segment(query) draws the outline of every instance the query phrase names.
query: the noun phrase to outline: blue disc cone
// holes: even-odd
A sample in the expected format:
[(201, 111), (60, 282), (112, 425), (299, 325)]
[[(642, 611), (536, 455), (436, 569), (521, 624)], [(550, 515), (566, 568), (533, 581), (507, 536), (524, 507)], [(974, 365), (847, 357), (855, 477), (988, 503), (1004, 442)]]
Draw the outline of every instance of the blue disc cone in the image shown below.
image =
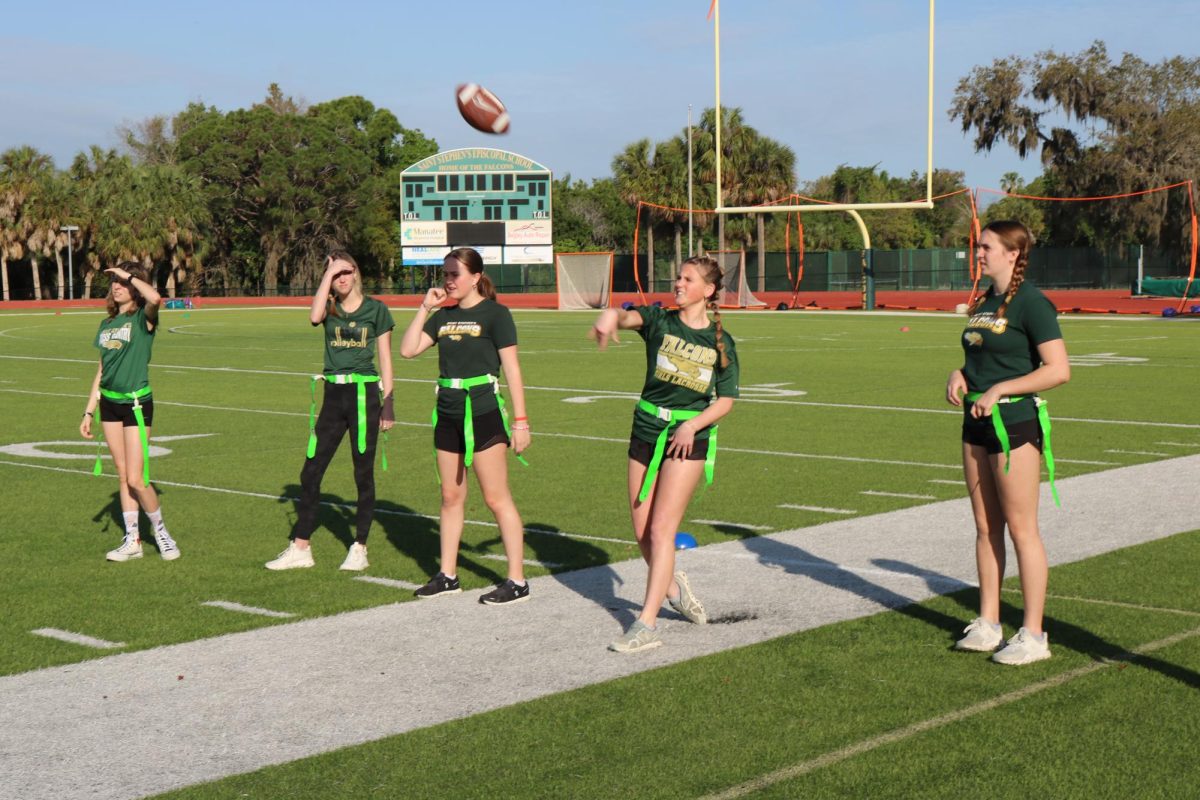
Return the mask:
[(686, 532), (677, 532), (675, 539), (675, 546), (677, 550), (682, 550), (695, 548), (698, 546), (695, 538), (690, 534)]

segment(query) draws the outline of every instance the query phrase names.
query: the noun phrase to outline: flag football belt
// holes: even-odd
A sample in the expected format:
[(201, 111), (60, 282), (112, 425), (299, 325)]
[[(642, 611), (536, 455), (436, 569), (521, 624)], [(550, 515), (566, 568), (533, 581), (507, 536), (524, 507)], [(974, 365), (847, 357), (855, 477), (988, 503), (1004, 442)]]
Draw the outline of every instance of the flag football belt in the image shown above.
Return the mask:
[[(1029, 399), (1033, 400), (1037, 408), (1037, 418), (1043, 437), (1043, 453), (1046, 463), (1052, 495), (1056, 506), (1061, 507), (1059, 496), (1055, 484), (1055, 467), (1051, 444), (1051, 424), (1046, 401), (1035, 395), (1020, 395), (1001, 398), (998, 403), (1010, 404)], [(1004, 471), (1008, 474), (1010, 463), (1010, 441), (1002, 416), (994, 407), (991, 415), (994, 431), (1002, 447), (1005, 458)], [(966, 399), (973, 403), (982, 397), (983, 393), (979, 392), (966, 393)]]
[[(152, 393), (151, 387), (148, 385), (134, 392), (117, 392), (101, 388), (98, 393), (104, 398), (117, 402), (132, 400), (134, 414), (137, 425), (143, 456), (143, 481), (148, 486), (150, 482), (148, 437), (143, 412), (140, 400)], [(97, 437), (97, 457), (93, 470), (93, 474), (98, 476), (102, 474), (102, 470), (100, 450), (100, 439)]]
[[(472, 403), (470, 389), (487, 384), (492, 384), (505, 433), (511, 442), (512, 436), (504, 399), (500, 392), (498, 377), (490, 374), (467, 378), (438, 378), (435, 387), (435, 396), (442, 388), (463, 390), (465, 394), (464, 427), (464, 466), (470, 467), (472, 463), (475, 443)], [(432, 414), (432, 426), (436, 428), (438, 417), (436, 401)], [(522, 456), (516, 455), (517, 461), (528, 467), (528, 463)]]
[[(353, 373), (349, 374), (325, 375), (312, 375), (310, 379), (311, 400), (310, 407), (310, 434), (307, 445), (306, 458), (314, 458), (317, 447), (317, 436), (315, 431), (316, 409), (315, 388), (319, 380), (324, 380), (328, 383), (342, 385), (355, 384), (357, 405), (357, 449), (360, 454), (365, 453), (367, 434), (366, 385), (380, 382), (381, 378), (377, 376)], [(387, 431), (383, 431), (383, 444), (380, 448), (383, 471), (388, 469), (386, 454)]]
[[(656, 439), (654, 450), (638, 496), (639, 502), (645, 502), (658, 475), (670, 431), (674, 425), (698, 416), (701, 411), (661, 408), (641, 398), (636, 405), (638, 409), (667, 423)], [(717, 434), (718, 426), (713, 425), (710, 430), (707, 453), (704, 470), (705, 474), (706, 486), (712, 485), (713, 480), (717, 447)]]

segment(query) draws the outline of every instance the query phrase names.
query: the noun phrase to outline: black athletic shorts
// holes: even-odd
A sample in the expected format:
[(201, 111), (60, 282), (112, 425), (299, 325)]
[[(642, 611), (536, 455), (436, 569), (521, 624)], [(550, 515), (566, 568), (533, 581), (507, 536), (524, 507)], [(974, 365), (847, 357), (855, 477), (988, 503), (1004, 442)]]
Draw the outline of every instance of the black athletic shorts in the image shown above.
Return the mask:
[[(509, 445), (509, 439), (505, 431), (502, 417), (498, 408), (474, 417), (473, 435), (475, 443), (474, 452), (478, 453), (499, 444)], [(447, 452), (465, 454), (466, 450), (463, 423), (463, 418), (450, 417), (440, 414), (434, 432), (434, 444), (436, 449)]]
[[(99, 405), (101, 422), (122, 422), (123, 427), (136, 427), (137, 423), (133, 409), (133, 404), (118, 403), (102, 396)], [(149, 428), (152, 424), (154, 407), (152, 398), (141, 401), (145, 425)]]
[[(631, 436), (628, 454), (631, 459), (645, 466), (649, 466), (653, 456), (655, 445)], [(690, 454), (686, 460), (697, 461), (704, 461), (707, 457), (709, 440), (706, 438), (702, 440), (695, 440)], [(666, 448), (664, 448), (663, 460), (669, 459)], [(670, 446), (668, 440), (667, 449)]]
[[(985, 447), (988, 454), (998, 454), (1003, 452), (1003, 448), (996, 434), (993, 421), (986, 417), (979, 419), (966, 417), (962, 426), (962, 441), (968, 444)], [(1005, 425), (1010, 445), (1010, 451), (1028, 443), (1034, 444), (1040, 453), (1043, 449), (1043, 440), (1041, 428), (1037, 419)]]

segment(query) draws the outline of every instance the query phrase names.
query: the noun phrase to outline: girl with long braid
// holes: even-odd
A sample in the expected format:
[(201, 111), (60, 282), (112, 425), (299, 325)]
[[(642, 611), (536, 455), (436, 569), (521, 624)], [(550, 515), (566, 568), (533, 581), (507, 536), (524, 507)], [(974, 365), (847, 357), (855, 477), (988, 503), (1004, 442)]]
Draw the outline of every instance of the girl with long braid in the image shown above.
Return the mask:
[[(976, 524), (976, 556), (980, 587), (980, 614), (966, 628), (955, 646), (958, 650), (993, 652), (992, 661), (1016, 666), (1050, 658), (1048, 639), (1042, 628), (1048, 573), (1047, 561), (1038, 525), (1040, 453), (1044, 452), (1056, 501), (1049, 418), (1039, 393), (1069, 381), (1069, 360), (1052, 302), (1024, 277), (1034, 239), (1023, 223), (999, 220), (984, 227), (976, 250), (983, 274), (992, 280), (990, 289), (973, 302), (961, 341), (965, 354), (964, 366), (951, 372), (945, 389), (948, 403), (965, 408), (962, 429), (964, 475)], [(1000, 591), (1005, 569), (1004, 533), (1006, 525), (1016, 553), (1024, 605), (1023, 627), (1004, 644), (1000, 618)]]
[(644, 386), (634, 413), (628, 465), (628, 488), (634, 533), (649, 571), (642, 613), (608, 649), (629, 653), (662, 645), (656, 620), (664, 601), (692, 623), (705, 624), (708, 617), (683, 571), (675, 571), (675, 534), (702, 475), (711, 483), (716, 447), (716, 423), (730, 411), (738, 394), (739, 369), (734, 340), (723, 330), (717, 303), (723, 275), (718, 263), (710, 257), (694, 257), (684, 261), (674, 287), (677, 310), (667, 311), (653, 305), (603, 311), (590, 332), (602, 351), (610, 341), (619, 342), (618, 329), (636, 329), (646, 344), (647, 365)]

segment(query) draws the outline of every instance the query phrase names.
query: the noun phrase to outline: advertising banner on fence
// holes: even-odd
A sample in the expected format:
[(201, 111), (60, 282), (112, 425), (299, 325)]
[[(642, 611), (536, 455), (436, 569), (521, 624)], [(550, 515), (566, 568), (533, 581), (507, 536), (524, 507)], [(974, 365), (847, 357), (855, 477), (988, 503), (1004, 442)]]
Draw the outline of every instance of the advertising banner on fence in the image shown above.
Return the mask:
[(402, 247), (402, 264), (406, 266), (436, 265), (440, 266), (451, 248), (447, 246), (434, 247), (416, 246), (416, 247)]
[(506, 225), (506, 245), (552, 245), (552, 228), (550, 220), (507, 220)]
[(552, 264), (554, 260), (554, 251), (552, 245), (536, 245), (514, 246), (505, 246), (504, 260), (505, 264)]
[(401, 244), (406, 247), (413, 246), (422, 246), (445, 245), (447, 242), (446, 225), (444, 221), (401, 221)]

